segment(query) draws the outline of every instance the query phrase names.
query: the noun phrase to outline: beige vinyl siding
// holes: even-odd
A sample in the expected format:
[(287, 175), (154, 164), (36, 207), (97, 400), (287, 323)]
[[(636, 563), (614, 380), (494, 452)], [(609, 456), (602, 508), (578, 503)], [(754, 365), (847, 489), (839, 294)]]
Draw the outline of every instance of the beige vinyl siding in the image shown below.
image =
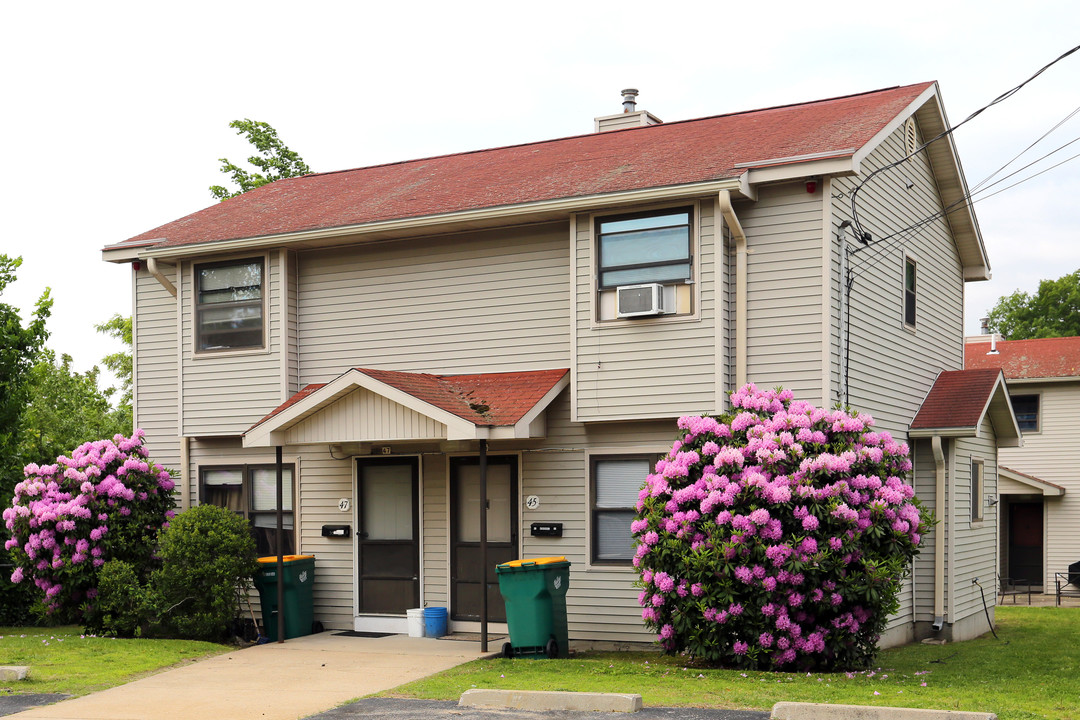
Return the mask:
[(747, 237), (747, 380), (765, 388), (782, 386), (793, 391), (798, 398), (817, 403), (822, 402), (822, 238), (822, 195), (808, 194), (802, 182), (761, 188), (757, 202), (742, 204), (735, 208)]
[[(947, 223), (942, 218), (928, 223), (917, 232), (888, 240), (881, 239), (941, 211), (941, 203), (926, 155), (922, 154), (875, 177), (861, 189), (856, 199), (861, 222), (875, 240), (851, 258), (851, 266), (858, 273), (851, 295), (851, 321), (849, 405), (874, 415), (879, 428), (902, 436), (940, 371), (963, 368), (963, 284), (961, 263)], [(917, 262), (917, 325), (913, 331), (903, 327), (903, 286), (905, 253)], [(864, 175), (905, 155), (902, 127), (887, 138), (863, 163)], [(833, 183), (833, 210), (836, 223), (851, 218), (850, 195), (859, 178), (842, 178)]]
[[(1080, 560), (1080, 534), (1076, 530), (1080, 525), (1080, 465), (1077, 461), (1077, 449), (1080, 445), (1080, 424), (1076, 420), (1080, 410), (1080, 382), (1053, 382), (1049, 383), (1009, 383), (1009, 392), (1015, 395), (1040, 394), (1040, 428), (1038, 432), (1025, 432), (1023, 448), (1001, 448), (999, 458), (1000, 465), (1064, 487), (1064, 496), (1046, 498), (1044, 565), (1043, 587), (1052, 590), (1054, 586), (1054, 573), (1067, 571), (1069, 565)], [(1026, 493), (1037, 492), (1027, 488)]]
[[(133, 319), (133, 340), (135, 360), (134, 387), (134, 425), (146, 432), (146, 443), (151, 459), (170, 470), (181, 470), (180, 445), (177, 406), (178, 389), (177, 372), (177, 300), (143, 268), (134, 272), (135, 296)], [(163, 265), (161, 269), (165, 275), (175, 281), (175, 275), (171, 268)], [(182, 477), (175, 477), (179, 494), (186, 487)]]
[(447, 471), (447, 459), (445, 455), (423, 455), (421, 474), (421, 485), (422, 507), (421, 512), (422, 540), (421, 560), (422, 566), (422, 604), (427, 607), (449, 607), (449, 517)]
[(231, 436), (240, 435), (283, 401), (282, 362), (282, 274), (279, 268), (281, 253), (274, 252), (259, 256), (265, 259), (264, 282), (264, 316), (266, 323), (265, 350), (194, 354), (194, 295), (193, 266), (200, 263), (185, 262), (183, 266), (182, 313), (183, 433), (190, 436)]
[[(996, 555), (998, 518), (997, 505), (986, 507), (985, 498), (997, 498), (997, 471), (995, 435), (989, 419), (985, 419), (980, 430), (980, 437), (958, 439), (955, 444), (955, 474), (952, 485), (955, 489), (953, 560), (952, 588), (955, 593), (955, 602), (950, 608), (949, 621), (954, 623), (971, 615), (984, 613), (979, 587), (972, 583), (976, 578), (983, 587), (988, 606), (993, 606), (997, 590), (997, 574), (998, 564)], [(983, 460), (983, 495), (980, 499), (971, 497), (971, 460)], [(972, 502), (982, 505), (983, 520), (973, 522), (971, 518)]]
[[(339, 498), (354, 498), (352, 459), (331, 459), (327, 446), (287, 446), (283, 448), (284, 463), (295, 463), (298, 498), (294, 498), (297, 553), (315, 555), (315, 583), (313, 587), (314, 617), (330, 629), (352, 629), (354, 602), (354, 555), (355, 539), (324, 538), (320, 535), (323, 524), (348, 524), (355, 527), (355, 501), (352, 510), (343, 513), (338, 507)], [(215, 439), (192, 439), (190, 451), (191, 475), (196, 496), (198, 492), (198, 467), (207, 465), (252, 464), (273, 464), (275, 460), (274, 448), (243, 448), (239, 439), (219, 438)]]
[(569, 367), (569, 302), (567, 286), (569, 267), (565, 225), (554, 224), (363, 247), (306, 252), (299, 255), (298, 319), (301, 384), (328, 381), (352, 366), (440, 373), (488, 372)]
[(299, 380), (298, 312), (297, 303), (298, 282), (296, 253), (291, 251), (286, 254), (286, 297), (285, 334), (284, 342), (286, 347), (285, 359), (286, 367), (283, 398), (287, 399), (300, 389)]
[(618, 320), (596, 323), (594, 298), (595, 252), (593, 247), (592, 216), (585, 214), (577, 216), (575, 261), (576, 403), (577, 419), (584, 421), (677, 417), (688, 412), (715, 411), (717, 371), (716, 347), (717, 293), (715, 217), (713, 202), (699, 203), (694, 222), (698, 238), (697, 253), (693, 260), (697, 268), (696, 317)]
[(421, 413), (403, 406), (365, 388), (360, 388), (340, 398), (331, 405), (301, 421), (286, 431), (286, 442), (292, 444), (319, 443), (345, 443), (360, 440), (375, 439), (387, 441), (445, 438), (447, 434), (446, 426)]

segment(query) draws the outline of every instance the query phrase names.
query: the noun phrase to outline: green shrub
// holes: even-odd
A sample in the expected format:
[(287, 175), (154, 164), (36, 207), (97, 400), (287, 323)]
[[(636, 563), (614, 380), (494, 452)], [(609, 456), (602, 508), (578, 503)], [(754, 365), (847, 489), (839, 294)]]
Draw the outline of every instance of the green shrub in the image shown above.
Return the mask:
[(97, 610), (94, 627), (88, 628), (96, 632), (112, 634), (122, 637), (135, 637), (145, 634), (151, 611), (147, 590), (139, 581), (134, 568), (130, 563), (118, 560), (110, 560), (101, 567), (98, 577), (98, 589)]
[(158, 554), (163, 566), (152, 574), (150, 581), (160, 625), (154, 633), (163, 633), (170, 637), (210, 640), (224, 639), (239, 610), (239, 589), (246, 589), (249, 579), (257, 568), (255, 545), (248, 521), (230, 511), (212, 505), (201, 505), (177, 515), (168, 528), (161, 533)]

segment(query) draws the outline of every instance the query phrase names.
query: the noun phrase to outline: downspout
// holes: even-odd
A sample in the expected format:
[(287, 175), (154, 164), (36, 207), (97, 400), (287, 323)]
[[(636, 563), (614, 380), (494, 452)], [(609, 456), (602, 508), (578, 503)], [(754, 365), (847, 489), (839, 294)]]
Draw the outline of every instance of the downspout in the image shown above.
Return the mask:
[(180, 506), (182, 512), (190, 508), (191, 494), (193, 490), (189, 475), (190, 459), (190, 438), (187, 436), (180, 436), (180, 463), (181, 467), (180, 474), (181, 483), (177, 486), (181, 488), (180, 499)]
[(177, 290), (174, 284), (166, 277), (162, 273), (158, 267), (156, 259), (152, 257), (146, 259), (148, 272), (169, 292), (174, 299), (177, 295)]
[(747, 245), (745, 233), (733, 209), (730, 190), (721, 190), (718, 195), (721, 214), (735, 241), (736, 256), (735, 339), (735, 388), (741, 388), (747, 383)]
[(934, 620), (932, 626), (933, 632), (939, 632), (943, 629), (945, 608), (944, 596), (945, 586), (945, 546), (943, 513), (945, 506), (945, 461), (941, 437), (935, 434), (931, 440), (935, 466), (935, 512), (938, 516), (938, 522), (935, 532), (934, 597)]

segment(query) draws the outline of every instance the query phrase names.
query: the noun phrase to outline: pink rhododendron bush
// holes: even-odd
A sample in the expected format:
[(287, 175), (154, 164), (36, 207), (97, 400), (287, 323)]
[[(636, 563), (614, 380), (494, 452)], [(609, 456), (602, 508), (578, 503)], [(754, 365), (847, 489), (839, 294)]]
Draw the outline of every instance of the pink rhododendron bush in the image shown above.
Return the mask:
[(65, 619), (89, 621), (97, 592), (99, 568), (109, 560), (122, 560), (143, 571), (150, 568), (159, 530), (166, 526), (175, 504), (171, 492), (174, 486), (167, 471), (147, 460), (143, 431), (138, 429), (130, 439), (117, 434), (113, 439), (84, 443), (68, 457), (60, 456), (54, 465), (40, 466), (32, 463), (24, 468), (25, 480), (16, 485), (10, 508), (3, 510), (3, 520), (12, 537), (5, 543), (16, 565), (11, 582), (31, 582), (41, 589), (46, 610)]
[(888, 433), (872, 431), (873, 419), (865, 414), (824, 410), (794, 399), (791, 391), (760, 391), (751, 383), (731, 395), (733, 413), (719, 417), (682, 417), (678, 423), (682, 436), (648, 478), (637, 504), (638, 514), (632, 528), (638, 543), (634, 564), (638, 568), (642, 617), (668, 652), (682, 652), (708, 662), (753, 669), (834, 670), (866, 666), (875, 656), (877, 639), (897, 607), (899, 590), (931, 521), (904, 478), (911, 467), (906, 444), (895, 442)]

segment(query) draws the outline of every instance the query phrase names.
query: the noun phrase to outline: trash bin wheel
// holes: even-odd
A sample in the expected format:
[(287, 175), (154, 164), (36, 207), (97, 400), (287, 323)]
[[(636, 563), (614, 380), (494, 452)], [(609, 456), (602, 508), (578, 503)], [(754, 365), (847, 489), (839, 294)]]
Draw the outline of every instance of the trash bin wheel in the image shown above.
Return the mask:
[(322, 622), (317, 620), (312, 622), (312, 631), (311, 629), (312, 634), (316, 634), (324, 632), (325, 628)]
[(550, 638), (545, 647), (545, 654), (550, 659), (554, 659), (558, 657), (559, 649), (557, 641), (553, 638)]
[(501, 648), (501, 653), (504, 658), (513, 658), (513, 649), (511, 643), (505, 641)]

